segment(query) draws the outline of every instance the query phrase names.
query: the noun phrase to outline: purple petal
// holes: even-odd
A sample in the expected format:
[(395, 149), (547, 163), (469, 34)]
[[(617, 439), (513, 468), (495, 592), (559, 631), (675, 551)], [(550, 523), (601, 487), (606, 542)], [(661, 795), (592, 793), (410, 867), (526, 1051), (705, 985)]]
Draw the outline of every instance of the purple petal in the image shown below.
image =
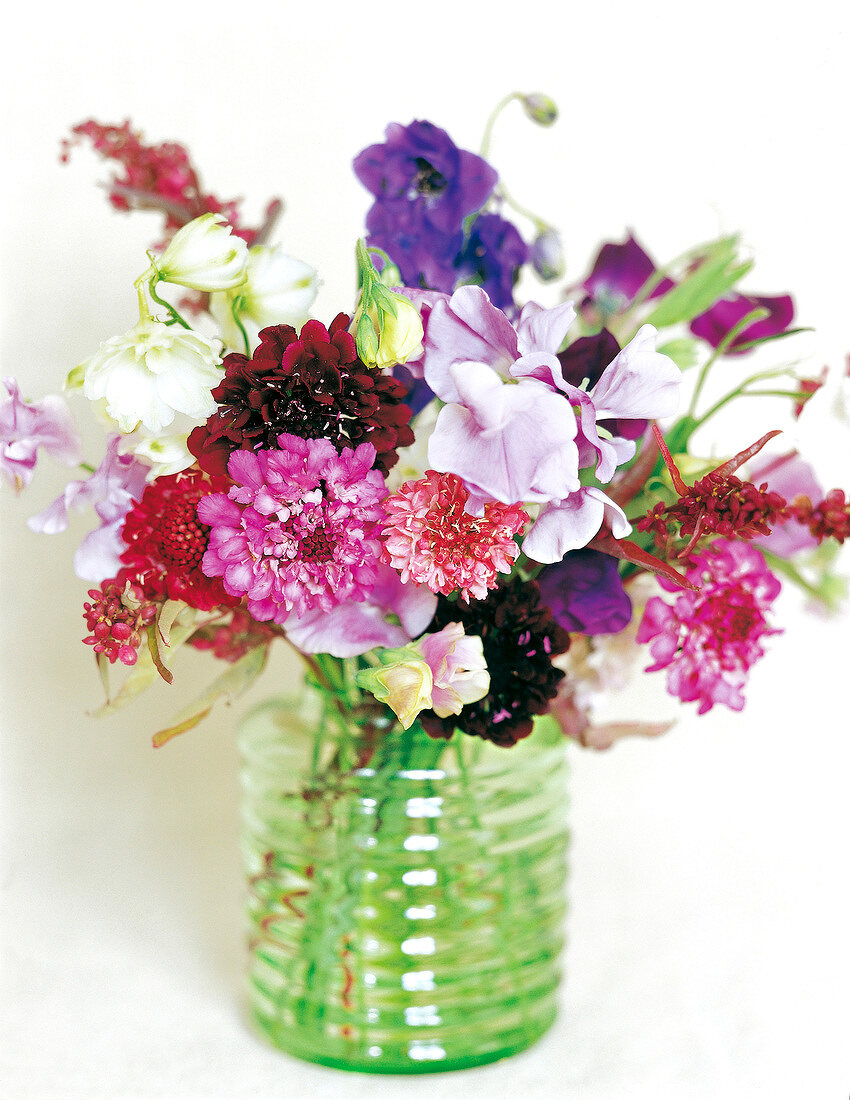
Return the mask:
[(735, 295), (718, 300), (709, 310), (695, 318), (690, 325), (690, 331), (716, 348), (733, 328), (749, 313), (758, 308), (768, 309), (768, 316), (750, 325), (735, 337), (725, 354), (744, 354), (736, 350), (745, 343), (784, 332), (792, 323), (794, 315), (794, 300), (788, 295), (773, 297)]
[(631, 601), (625, 591), (619, 573), (617, 560), (611, 556), (595, 550), (581, 549), (567, 553), (563, 560), (542, 570), (537, 579), (544, 602), (548, 604), (556, 621), (568, 631), (592, 635), (618, 632), (628, 624), (632, 615)]

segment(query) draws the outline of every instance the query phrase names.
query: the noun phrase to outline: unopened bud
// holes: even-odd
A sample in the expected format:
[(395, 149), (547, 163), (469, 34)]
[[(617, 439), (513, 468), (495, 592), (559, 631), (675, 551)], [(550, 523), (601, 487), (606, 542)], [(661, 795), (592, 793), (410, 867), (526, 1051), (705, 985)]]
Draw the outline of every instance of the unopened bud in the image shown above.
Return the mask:
[(564, 260), (562, 244), (560, 236), (554, 228), (548, 227), (541, 231), (531, 245), (530, 258), (534, 269), (542, 280), (548, 281), (560, 278), (564, 272)]
[(555, 122), (558, 116), (557, 106), (552, 98), (542, 93), (531, 93), (522, 97), (521, 101), (528, 117), (537, 124), (544, 126), (550, 126)]

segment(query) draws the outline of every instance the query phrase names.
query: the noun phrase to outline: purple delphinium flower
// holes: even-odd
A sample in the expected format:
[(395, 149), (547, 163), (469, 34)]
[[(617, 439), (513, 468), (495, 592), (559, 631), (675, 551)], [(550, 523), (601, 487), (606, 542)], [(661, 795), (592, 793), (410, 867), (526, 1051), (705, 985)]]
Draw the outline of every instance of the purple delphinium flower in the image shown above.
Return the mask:
[(469, 237), (455, 260), (458, 283), (471, 283), (481, 286), (496, 307), (503, 310), (514, 308), (513, 289), (519, 269), (529, 258), (529, 249), (514, 225), (497, 214), (481, 214), (473, 223)]
[(227, 471), (235, 484), (227, 493), (213, 493), (198, 502), (198, 518), (212, 529), (201, 567), (207, 577), (221, 577), (226, 591), (233, 596), (247, 596), (247, 607), (254, 619), (284, 624), (291, 613), (297, 617), (314, 610), (328, 611), (345, 600), (364, 601), (376, 580), (381, 551), (379, 528), (384, 516), (381, 500), (387, 494), (383, 474), (373, 468), (376, 452), (370, 442), (338, 452), (328, 439), (305, 439), (284, 433), (278, 437), (279, 450), (234, 451), (229, 458)]
[(492, 193), (498, 178), (497, 173), (485, 160), (473, 153), (459, 149), (445, 131), (426, 121), (415, 121), (406, 127), (393, 122), (386, 128), (386, 142), (366, 147), (354, 160), (353, 167), (358, 179), (376, 198), (367, 216), (369, 244), (384, 249), (399, 268), (406, 285), (451, 291), (455, 284), (454, 260), (462, 246), (463, 219), (480, 208)]
[(749, 313), (758, 308), (763, 308), (769, 311), (769, 316), (746, 327), (731, 343), (725, 354), (744, 354), (740, 347), (750, 342), (783, 333), (792, 323), (794, 315), (794, 303), (790, 295), (771, 297), (735, 294), (719, 300), (707, 311), (693, 319), (690, 325), (690, 331), (713, 347), (717, 347), (734, 327)]
[(80, 442), (71, 415), (63, 398), (52, 394), (38, 402), (28, 403), (22, 399), (15, 378), (5, 378), (4, 383), (8, 396), (0, 401), (0, 473), (18, 490), (28, 485), (32, 479), (37, 461), (37, 451), (40, 446), (55, 460), (66, 466), (74, 466), (80, 463)]
[[(604, 313), (615, 313), (629, 305), (656, 270), (656, 265), (631, 233), (622, 243), (607, 242), (603, 245), (596, 257), (590, 273), (582, 284), (588, 296)], [(673, 287), (673, 283), (665, 277), (649, 296), (650, 299), (661, 296)]]
[(586, 635), (617, 633), (629, 623), (632, 613), (631, 601), (625, 591), (619, 573), (616, 559), (598, 551), (585, 548), (567, 553), (561, 562), (545, 567), (537, 577), (542, 599), (549, 607), (556, 622), (569, 632), (579, 632)]
[(649, 599), (635, 641), (648, 644), (655, 662), (646, 671), (667, 670), (667, 691), (685, 702), (698, 701), (700, 715), (719, 703), (739, 712), (745, 705), (743, 691), (750, 667), (765, 654), (760, 639), (780, 632), (769, 625), (766, 615), (780, 590), (780, 583), (767, 567), (764, 558), (755, 548), (741, 541), (718, 538), (703, 552), (689, 559), (686, 578), (698, 587), (693, 591), (680, 591), (663, 576), (658, 581), (666, 591), (677, 591), (672, 606), (659, 596)]
[(131, 454), (118, 454), (121, 436), (116, 434), (109, 438), (105, 455), (99, 466), (88, 479), (71, 481), (62, 493), (40, 514), (29, 519), (28, 526), (34, 531), (50, 534), (67, 530), (69, 509), (80, 511), (91, 504), (102, 525), (88, 534), (79, 546), (74, 558), (74, 570), (81, 579), (99, 582), (114, 576), (122, 566), (121, 555), (127, 548), (121, 536), (121, 529), (131, 505), (141, 499), (151, 467)]

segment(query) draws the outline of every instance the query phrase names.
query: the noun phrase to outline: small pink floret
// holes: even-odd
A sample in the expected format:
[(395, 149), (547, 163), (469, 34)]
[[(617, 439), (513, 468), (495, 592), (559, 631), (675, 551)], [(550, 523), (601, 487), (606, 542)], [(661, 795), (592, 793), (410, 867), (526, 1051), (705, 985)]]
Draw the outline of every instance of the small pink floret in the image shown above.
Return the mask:
[(422, 479), (406, 483), (384, 502), (387, 518), (383, 531), (384, 543), (383, 560), (399, 572), (403, 581), (424, 584), (433, 592), (447, 595), (457, 591), (466, 599), (484, 599), (488, 590), (496, 587), (499, 573), (509, 573), (519, 551), (514, 539), (530, 518), (521, 506), (493, 501), (484, 505), (483, 516), (474, 516), (465, 511), (470, 495), (457, 475), (429, 470)]

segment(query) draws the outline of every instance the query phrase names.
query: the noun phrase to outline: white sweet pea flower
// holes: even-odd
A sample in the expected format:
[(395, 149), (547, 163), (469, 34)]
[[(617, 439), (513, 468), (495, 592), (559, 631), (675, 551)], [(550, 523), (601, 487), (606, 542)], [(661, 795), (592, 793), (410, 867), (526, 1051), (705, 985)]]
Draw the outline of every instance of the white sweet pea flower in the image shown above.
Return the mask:
[(206, 213), (185, 225), (177, 232), (156, 264), (160, 277), (164, 281), (200, 291), (223, 291), (237, 286), (244, 281), (248, 260), (248, 250), (244, 240), (232, 234), (232, 228), (221, 214)]
[(249, 250), (246, 279), (240, 286), (212, 295), (209, 308), (218, 323), (222, 338), (226, 346), (243, 350), (244, 342), (240, 330), (233, 317), (234, 308), (248, 338), (252, 350), (257, 345), (259, 330), (274, 324), (290, 324), (297, 328), (308, 318), (308, 312), (318, 292), (318, 280), (316, 271), (308, 265), (284, 253), (281, 245), (270, 246), (256, 245)]
[(159, 436), (148, 436), (141, 439), (132, 450), (135, 455), (151, 464), (152, 478), (179, 473), (188, 468), (194, 463), (195, 459), (186, 446), (186, 433), (178, 434), (171, 434)]
[(205, 420), (217, 407), (210, 391), (221, 379), (221, 358), (214, 342), (194, 331), (166, 325), (149, 317), (143, 319), (127, 333), (104, 342), (97, 353), (81, 365), (84, 395), (92, 402), (103, 401), (105, 412), (117, 425), (122, 433), (129, 434), (141, 423), (151, 434), (158, 435), (173, 422), (176, 413), (183, 413), (197, 421)]
[(847, 485), (850, 480), (850, 378), (835, 369), (831, 369), (824, 384), (806, 401), (798, 420), (790, 432), (802, 457), (812, 468), (818, 481), (826, 489)]

